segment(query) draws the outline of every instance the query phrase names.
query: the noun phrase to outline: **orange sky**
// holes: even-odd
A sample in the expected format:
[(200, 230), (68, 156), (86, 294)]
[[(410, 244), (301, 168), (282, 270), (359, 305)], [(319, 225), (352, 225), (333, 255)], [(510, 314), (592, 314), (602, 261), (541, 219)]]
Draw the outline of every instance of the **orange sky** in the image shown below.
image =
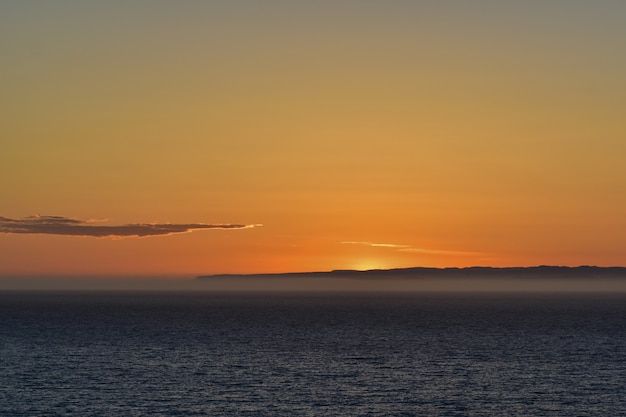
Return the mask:
[(231, 272), (268, 272), (421, 266), (626, 264), (626, 126), (624, 122), (626, 57), (626, 3), (607, 1), (458, 2), (355, 1), (335, 2), (239, 1), (191, 2), (3, 2), (0, 6), (2, 67), (0, 71), (0, 217), (17, 220), (34, 215), (109, 220), (98, 225), (153, 224), (259, 224), (263, 227), (227, 230), (202, 230), (165, 236), (113, 238), (21, 233), (0, 232), (0, 275), (185, 275)]

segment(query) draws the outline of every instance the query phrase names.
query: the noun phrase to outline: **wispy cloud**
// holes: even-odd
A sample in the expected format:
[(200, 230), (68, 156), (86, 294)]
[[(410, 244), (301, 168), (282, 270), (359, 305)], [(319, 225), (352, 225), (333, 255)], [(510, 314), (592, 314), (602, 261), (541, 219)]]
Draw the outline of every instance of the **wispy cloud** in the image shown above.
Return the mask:
[(375, 247), (398, 248), (396, 249), (403, 248), (409, 248), (412, 246), (408, 245), (403, 245), (387, 243), (379, 243), (360, 241), (345, 241), (340, 243), (344, 244), (348, 244), (361, 245)]
[(468, 256), (474, 256), (483, 255), (485, 254), (480, 252), (462, 251), (445, 250), (429, 249), (412, 247), (403, 248), (399, 249), (400, 251), (414, 253), (418, 253), (440, 255), (447, 255)]
[(379, 243), (363, 241), (343, 241), (342, 244), (350, 244), (367, 246), (374, 247), (389, 248), (404, 252), (427, 254), (440, 255), (472, 256), (483, 255), (485, 254), (479, 252), (461, 251), (444, 250), (421, 248), (403, 244), (383, 243)]
[(212, 229), (246, 229), (261, 226), (260, 224), (247, 225), (241, 224), (217, 224), (195, 223), (174, 224), (170, 223), (148, 223), (113, 225), (93, 224), (102, 222), (107, 220), (86, 220), (60, 216), (43, 216), (37, 215), (18, 219), (13, 219), (0, 216), (0, 233), (17, 234), (46, 234), (72, 236), (111, 237), (135, 237), (164, 236), (173, 234), (190, 232), (195, 230)]

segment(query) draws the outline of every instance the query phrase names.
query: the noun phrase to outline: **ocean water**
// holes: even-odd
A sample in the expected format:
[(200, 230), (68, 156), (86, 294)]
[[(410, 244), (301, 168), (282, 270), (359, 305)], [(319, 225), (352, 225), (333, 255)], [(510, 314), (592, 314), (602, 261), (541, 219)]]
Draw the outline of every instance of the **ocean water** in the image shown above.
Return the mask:
[(0, 293), (0, 416), (505, 416), (626, 416), (626, 299), (624, 295), (540, 294), (455, 294), (367, 295), (124, 293)]

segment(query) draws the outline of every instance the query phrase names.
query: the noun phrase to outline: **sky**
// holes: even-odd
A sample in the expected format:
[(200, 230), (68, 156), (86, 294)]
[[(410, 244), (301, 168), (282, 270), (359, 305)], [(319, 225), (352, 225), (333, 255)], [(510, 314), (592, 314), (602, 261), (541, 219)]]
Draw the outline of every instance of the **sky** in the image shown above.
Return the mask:
[(623, 117), (626, 104), (626, 2), (616, 0), (440, 1), (369, 0), (319, 1), (158, 1), (56, 1), (4, 0), (0, 4), (0, 276), (167, 275), (312, 271), (430, 266), (626, 265), (626, 124)]

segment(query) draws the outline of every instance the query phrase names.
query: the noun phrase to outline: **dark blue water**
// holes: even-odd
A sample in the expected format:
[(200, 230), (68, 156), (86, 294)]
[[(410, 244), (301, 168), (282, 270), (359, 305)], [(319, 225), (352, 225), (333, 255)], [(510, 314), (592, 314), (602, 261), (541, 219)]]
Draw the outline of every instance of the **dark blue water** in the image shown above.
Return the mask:
[(91, 294), (0, 293), (0, 416), (325, 416), (439, 415), (452, 416), (534, 416), (541, 415), (614, 416), (626, 414), (626, 297), (605, 295), (494, 295), (426, 294), (406, 296), (329, 295)]

